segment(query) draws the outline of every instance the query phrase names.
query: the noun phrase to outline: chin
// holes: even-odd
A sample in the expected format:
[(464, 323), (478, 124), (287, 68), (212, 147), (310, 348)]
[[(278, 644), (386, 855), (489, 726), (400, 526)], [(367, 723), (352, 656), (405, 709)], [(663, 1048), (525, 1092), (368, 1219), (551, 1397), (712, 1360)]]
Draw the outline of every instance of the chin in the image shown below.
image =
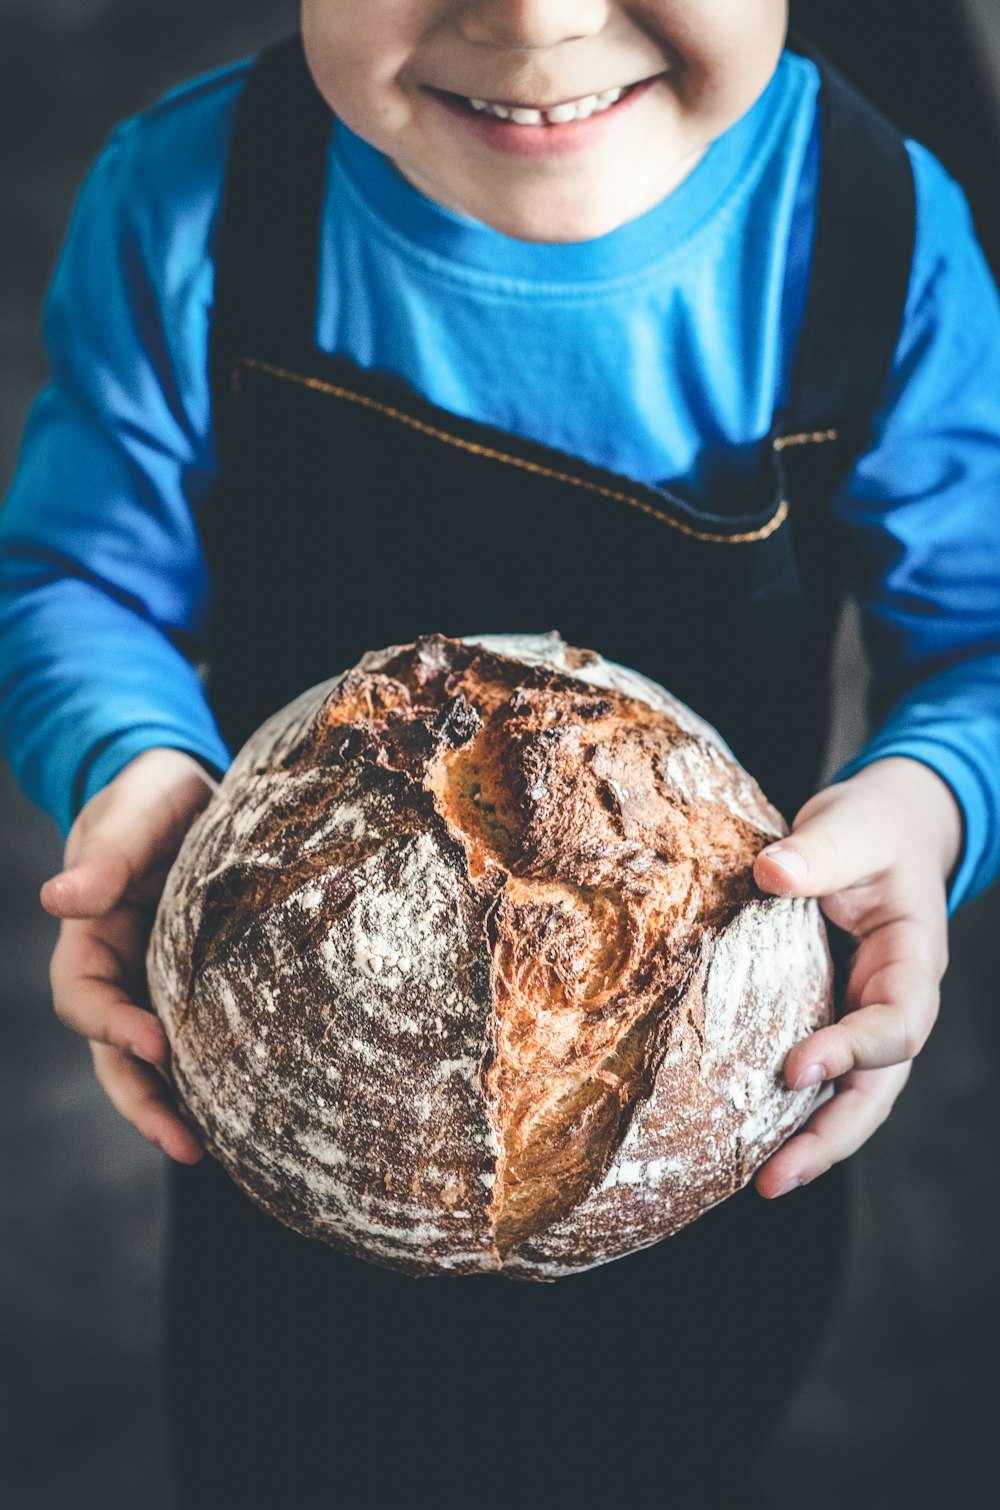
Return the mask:
[(609, 233), (632, 217), (625, 206), (593, 205), (555, 201), (550, 197), (542, 205), (510, 207), (503, 204), (501, 195), (496, 197), (482, 217), (494, 229), (510, 237), (524, 241), (544, 243), (568, 243), (592, 240)]

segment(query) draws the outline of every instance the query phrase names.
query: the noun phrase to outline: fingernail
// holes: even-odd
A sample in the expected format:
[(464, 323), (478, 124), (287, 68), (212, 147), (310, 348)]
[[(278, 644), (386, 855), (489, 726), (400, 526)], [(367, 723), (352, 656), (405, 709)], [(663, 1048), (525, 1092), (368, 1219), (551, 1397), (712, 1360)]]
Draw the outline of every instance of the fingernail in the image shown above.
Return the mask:
[(800, 1091), (819, 1084), (824, 1078), (825, 1074), (824, 1067), (819, 1064), (813, 1064), (805, 1069), (796, 1081), (793, 1087), (794, 1091)]
[(792, 877), (797, 880), (804, 880), (808, 873), (808, 865), (803, 855), (796, 850), (779, 845), (775, 845), (764, 849), (761, 853), (773, 860)]
[(803, 1182), (800, 1178), (796, 1177), (790, 1181), (776, 1193), (775, 1199), (779, 1198), (789, 1193), (802, 1186)]

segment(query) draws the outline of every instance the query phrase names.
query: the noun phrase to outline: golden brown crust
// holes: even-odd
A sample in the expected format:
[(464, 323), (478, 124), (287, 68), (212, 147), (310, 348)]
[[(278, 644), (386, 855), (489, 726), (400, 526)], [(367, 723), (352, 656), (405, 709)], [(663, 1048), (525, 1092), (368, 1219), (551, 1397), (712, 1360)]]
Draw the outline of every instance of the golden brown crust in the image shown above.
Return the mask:
[(549, 1278), (608, 1260), (668, 1235), (741, 1186), (806, 1113), (813, 1096), (788, 1094), (777, 1075), (788, 1047), (830, 1016), (830, 965), (817, 905), (761, 896), (751, 879), (754, 856), (784, 825), (714, 732), (656, 687), (548, 636), (530, 641), (520, 660), (479, 645), (431, 636), (376, 655), (279, 713), (249, 742), (186, 842), (162, 902), (150, 950), (151, 993), (171, 1038), (175, 1086), (211, 1148), (250, 1196), (290, 1226), (407, 1274), (501, 1270), (519, 1278)]

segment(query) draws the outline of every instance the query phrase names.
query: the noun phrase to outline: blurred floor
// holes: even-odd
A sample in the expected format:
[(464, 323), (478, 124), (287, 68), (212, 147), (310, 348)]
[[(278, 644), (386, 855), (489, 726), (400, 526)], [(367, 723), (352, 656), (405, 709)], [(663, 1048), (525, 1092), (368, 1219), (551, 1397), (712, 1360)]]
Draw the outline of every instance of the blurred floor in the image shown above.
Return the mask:
[[(60, 849), (52, 826), (22, 799), (5, 769), (0, 774), (0, 1506), (26, 1510), (172, 1510), (154, 1358), (164, 1209), (161, 1159), (113, 1112), (93, 1081), (88, 1048), (52, 1017), (45, 975), (56, 929), (36, 905), (37, 887), (58, 865)], [(1000, 1056), (996, 982), (1000, 974), (1000, 888), (957, 917), (940, 1023), (888, 1125), (853, 1163), (859, 1225), (838, 1315), (781, 1432), (761, 1458), (760, 1481), (776, 1510), (833, 1510), (848, 1501), (858, 1510), (975, 1510), (988, 1504), (998, 1331), (995, 1276), (1000, 1253), (994, 1168), (1000, 1110), (995, 1092)], [(0, 26), (0, 486), (7, 486), (29, 398), (44, 379), (36, 316), (75, 187), (112, 124), (171, 84), (290, 30), (297, 7), (289, 0), (4, 0)], [(847, 619), (839, 661), (832, 766), (862, 738), (857, 709), (864, 674), (853, 620)], [(997, 0), (971, 0), (984, 38), (1000, 38)]]

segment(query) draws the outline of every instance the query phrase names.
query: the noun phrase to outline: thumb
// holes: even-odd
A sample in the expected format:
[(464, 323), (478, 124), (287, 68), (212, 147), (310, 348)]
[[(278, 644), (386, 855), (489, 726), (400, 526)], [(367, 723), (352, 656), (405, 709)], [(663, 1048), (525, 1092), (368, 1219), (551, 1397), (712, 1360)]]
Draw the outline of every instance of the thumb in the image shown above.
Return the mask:
[(172, 861), (194, 816), (206, 805), (217, 784), (193, 758), (179, 751), (152, 749), (130, 762), (107, 787), (95, 795), (80, 813), (67, 841), (65, 869), (45, 883), (39, 896), (45, 910), (60, 918), (92, 918), (104, 916), (114, 909), (128, 890), (153, 892), (156, 872), (161, 878)]
[(789, 835), (761, 851), (754, 864), (754, 879), (761, 889), (775, 894), (822, 897), (865, 882), (885, 869), (884, 836), (880, 836), (877, 824), (867, 819), (847, 790), (841, 787), (835, 796), (811, 815), (807, 809), (797, 818)]
[(79, 862), (46, 881), (41, 889), (40, 898), (43, 907), (52, 915), (61, 919), (99, 917), (109, 913), (122, 898), (132, 878), (132, 868), (128, 856), (120, 849), (107, 847), (85, 855)]

